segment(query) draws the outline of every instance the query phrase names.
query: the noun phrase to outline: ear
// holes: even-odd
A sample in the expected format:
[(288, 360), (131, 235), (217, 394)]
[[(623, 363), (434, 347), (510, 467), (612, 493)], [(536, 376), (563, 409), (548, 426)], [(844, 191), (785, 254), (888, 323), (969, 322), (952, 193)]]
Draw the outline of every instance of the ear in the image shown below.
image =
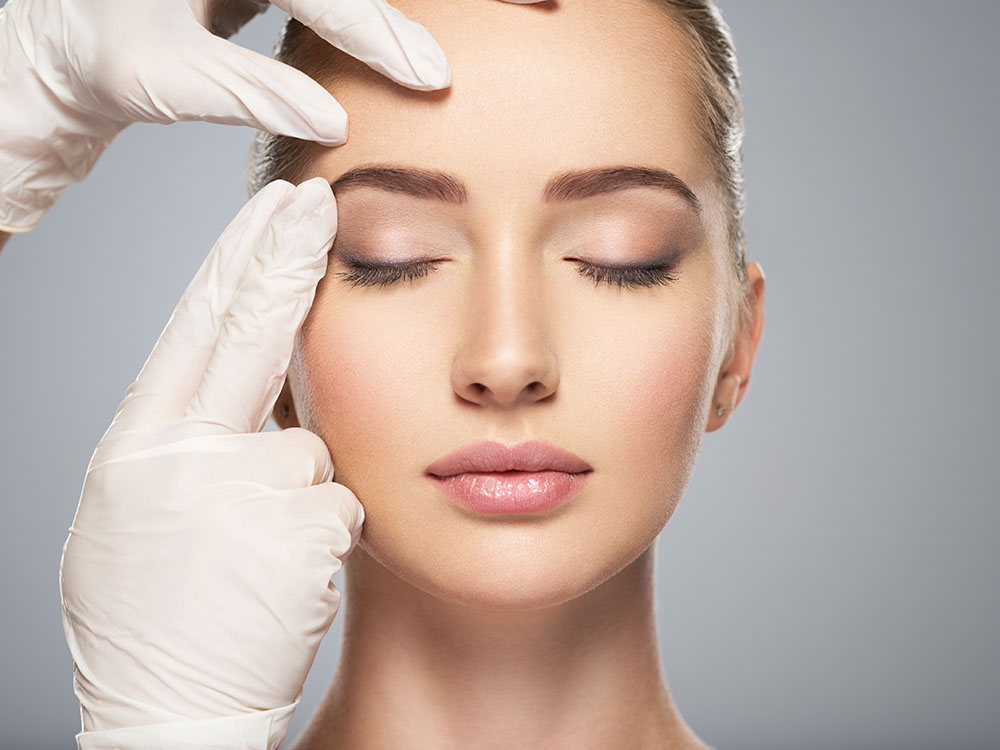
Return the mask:
[(294, 401), (290, 385), (291, 379), (286, 377), (283, 387), (275, 403), (271, 416), (280, 429), (286, 429), (290, 427), (300, 427), (295, 408)]
[(749, 382), (753, 361), (763, 328), (765, 287), (763, 270), (757, 262), (749, 262), (746, 267), (750, 299), (750, 317), (736, 333), (729, 354), (720, 371), (709, 413), (706, 431), (711, 432), (722, 426), (743, 397)]

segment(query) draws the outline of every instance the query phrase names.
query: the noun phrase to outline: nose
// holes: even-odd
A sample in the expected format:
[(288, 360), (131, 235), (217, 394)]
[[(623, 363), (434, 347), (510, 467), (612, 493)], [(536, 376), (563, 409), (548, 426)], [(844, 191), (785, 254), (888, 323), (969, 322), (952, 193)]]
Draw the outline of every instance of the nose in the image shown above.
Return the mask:
[(550, 303), (539, 280), (538, 270), (520, 254), (517, 260), (511, 254), (488, 253), (493, 260), (482, 260), (475, 274), (465, 308), (459, 350), (453, 362), (452, 383), (455, 393), (466, 401), (484, 406), (509, 407), (543, 400), (555, 392), (559, 380), (558, 366), (550, 330), (551, 317), (546, 312)]

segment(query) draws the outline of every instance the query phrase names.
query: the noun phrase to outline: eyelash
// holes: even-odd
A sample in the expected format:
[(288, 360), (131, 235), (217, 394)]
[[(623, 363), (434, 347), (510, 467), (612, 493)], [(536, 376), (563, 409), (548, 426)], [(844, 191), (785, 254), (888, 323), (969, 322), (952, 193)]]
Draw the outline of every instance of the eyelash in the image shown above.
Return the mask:
[[(674, 267), (670, 265), (623, 267), (605, 266), (574, 259), (578, 266), (578, 273), (594, 280), (596, 287), (603, 283), (631, 289), (665, 285), (676, 281), (677, 277), (671, 274)], [(440, 259), (403, 265), (390, 265), (347, 262), (353, 270), (349, 272), (339, 272), (335, 274), (353, 287), (362, 286), (373, 286), (384, 287), (399, 281), (408, 281), (425, 276), (444, 260)]]

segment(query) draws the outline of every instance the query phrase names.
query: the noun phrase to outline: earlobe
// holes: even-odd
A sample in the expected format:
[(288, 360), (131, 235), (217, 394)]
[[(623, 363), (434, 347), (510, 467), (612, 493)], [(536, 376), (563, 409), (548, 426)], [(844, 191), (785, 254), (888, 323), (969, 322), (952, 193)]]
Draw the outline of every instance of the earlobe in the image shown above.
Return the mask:
[(281, 430), (299, 426), (290, 384), (290, 379), (286, 377), (285, 382), (272, 410), (272, 418)]
[(725, 386), (722, 390), (720, 397), (720, 405), (716, 412), (721, 415), (730, 414), (734, 410), (738, 400), (742, 379), (740, 375), (736, 373), (727, 373), (723, 380)]
[(706, 431), (710, 432), (716, 430), (724, 424), (730, 413), (734, 410), (740, 390), (741, 379), (740, 375), (734, 372), (726, 372), (720, 379), (715, 390)]

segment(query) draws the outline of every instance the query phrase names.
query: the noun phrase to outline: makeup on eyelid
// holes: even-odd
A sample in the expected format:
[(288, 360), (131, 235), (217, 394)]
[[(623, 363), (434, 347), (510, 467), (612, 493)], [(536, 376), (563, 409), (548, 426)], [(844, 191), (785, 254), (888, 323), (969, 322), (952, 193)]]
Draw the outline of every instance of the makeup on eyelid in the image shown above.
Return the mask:
[[(547, 208), (541, 213), (525, 214), (524, 222), (541, 221), (538, 230), (528, 234), (527, 240), (539, 247), (575, 247), (584, 245), (601, 248), (624, 247), (630, 250), (639, 247), (651, 247), (653, 253), (667, 245), (693, 247), (701, 243), (705, 229), (696, 216), (677, 203), (677, 199), (668, 195), (629, 190)], [(339, 238), (348, 239), (348, 246), (404, 248), (416, 242), (436, 249), (439, 255), (443, 250), (474, 245), (479, 219), (470, 220), (464, 209), (390, 193), (376, 193), (367, 187), (338, 198)], [(379, 262), (396, 262), (417, 260), (405, 257), (405, 249), (401, 255), (379, 258)], [(600, 262), (613, 263), (617, 260), (604, 257)]]
[[(655, 221), (646, 217), (641, 221), (623, 217), (620, 206), (615, 212), (599, 211), (583, 217), (563, 215), (553, 229), (533, 239), (540, 247), (558, 254), (559, 260), (573, 262), (579, 275), (591, 279), (596, 287), (605, 284), (632, 289), (666, 285), (677, 280), (675, 270), (694, 243), (689, 220), (679, 219)], [(454, 261), (457, 249), (467, 254), (473, 239), (451, 222), (423, 222), (424, 214), (413, 217), (420, 228), (400, 225), (401, 217), (367, 202), (358, 208), (362, 216), (368, 213), (368, 221), (353, 221), (354, 231), (344, 225), (330, 252), (330, 257), (348, 270), (330, 274), (351, 286), (384, 287), (418, 280), (431, 274), (444, 264)], [(664, 239), (663, 224), (671, 228)], [(391, 218), (386, 224), (378, 224), (382, 218)], [(650, 242), (650, 234), (659, 236)], [(361, 219), (356, 212), (352, 219)]]
[[(582, 259), (597, 264), (621, 266), (643, 266), (647, 267), (673, 265), (694, 250), (694, 243), (683, 233), (671, 232), (667, 237), (651, 241), (641, 238), (637, 232), (619, 232), (615, 234), (606, 232), (596, 235), (589, 233), (582, 240), (579, 235), (563, 234), (548, 238), (539, 243), (539, 253), (550, 248), (554, 254), (578, 256)], [(399, 266), (453, 257), (457, 249), (467, 247), (469, 243), (464, 240), (449, 240), (436, 236), (432, 238), (423, 233), (404, 235), (397, 232), (384, 239), (382, 234), (376, 232), (374, 237), (351, 238), (348, 232), (340, 232), (329, 252), (331, 258), (335, 257), (350, 265), (386, 265)]]

